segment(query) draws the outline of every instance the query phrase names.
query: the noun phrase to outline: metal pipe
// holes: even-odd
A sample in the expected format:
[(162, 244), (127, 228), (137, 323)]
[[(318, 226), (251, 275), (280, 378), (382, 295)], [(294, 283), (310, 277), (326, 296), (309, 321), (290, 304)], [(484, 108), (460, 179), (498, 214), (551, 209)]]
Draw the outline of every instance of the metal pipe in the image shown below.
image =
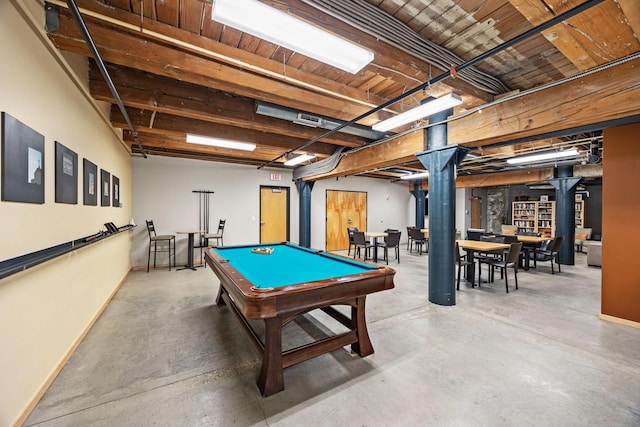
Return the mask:
[(123, 115), (144, 158), (148, 158), (142, 146), (138, 137), (138, 134), (125, 108), (121, 98), (114, 84), (96, 47), (74, 0), (67, 0), (67, 4), (95, 60), (102, 75), (109, 87), (114, 97), (119, 108)]
[(269, 161), (258, 166), (258, 170), (273, 163), (279, 159), (293, 152), (303, 149), (320, 140), (337, 132), (345, 127), (354, 124), (362, 119), (410, 96), (417, 92), (425, 89), (429, 86), (441, 81), (455, 73), (471, 66), (478, 62), (515, 44), (539, 32), (547, 29), (584, 11), (604, 1), (605, 0), (588, 0), (583, 3), (549, 20), (514, 38), (495, 47), (473, 59), (469, 60), (458, 66), (452, 66), (452, 69), (447, 71), (380, 105), (364, 113), (349, 121), (345, 122), (333, 129), (305, 143), (298, 147), (288, 151)]

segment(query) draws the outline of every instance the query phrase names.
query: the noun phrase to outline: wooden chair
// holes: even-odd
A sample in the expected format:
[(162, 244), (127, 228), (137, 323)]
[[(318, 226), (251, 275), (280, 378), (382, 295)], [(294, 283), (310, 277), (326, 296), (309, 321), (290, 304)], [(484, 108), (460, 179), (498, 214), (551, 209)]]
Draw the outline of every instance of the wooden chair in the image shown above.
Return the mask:
[(455, 262), (458, 267), (457, 272), (457, 284), (456, 289), (460, 291), (460, 279), (461, 275), (462, 267), (466, 267), (473, 264), (473, 261), (467, 260), (467, 254), (461, 255), (459, 245), (457, 241), (455, 243)]
[[(411, 228), (409, 231), (411, 240), (410, 251), (411, 253), (414, 242), (419, 251), (419, 255), (423, 254), (422, 253), (422, 249), (423, 245), (428, 244), (428, 240), (420, 230), (416, 228)], [(428, 252), (428, 248), (427, 250), (426, 252)]]
[(562, 245), (564, 237), (562, 236), (558, 236), (551, 240), (546, 247), (544, 246), (535, 249), (532, 254), (534, 262), (534, 268), (537, 268), (537, 261), (551, 261), (551, 266), (552, 274), (555, 274), (554, 269), (554, 264), (553, 259), (556, 258), (556, 262), (558, 266), (558, 272), (561, 272), (561, 268), (558, 257), (560, 249)]
[[(353, 239), (353, 232), (358, 231), (358, 228), (356, 227), (348, 227), (347, 229), (349, 245), (348, 248), (348, 255), (350, 255), (351, 246), (356, 246), (355, 245)], [(354, 247), (354, 251), (355, 249), (355, 247)]]
[(384, 242), (379, 243), (377, 247), (382, 247), (384, 251), (384, 257), (385, 261), (388, 266), (388, 252), (389, 248), (394, 248), (397, 261), (399, 264), (399, 247), (401, 235), (401, 232), (396, 230), (384, 230), (389, 234), (384, 238)]
[(361, 248), (364, 248), (365, 250), (364, 260), (366, 261), (371, 245), (369, 241), (366, 238), (363, 231), (353, 231), (354, 249), (354, 258), (361, 256)]
[[(493, 279), (494, 267), (501, 269), (501, 277), (504, 277), (505, 283), (506, 293), (509, 293), (508, 279), (507, 268), (513, 268), (515, 280), (515, 289), (518, 290), (518, 281), (517, 276), (520, 254), (523, 245), (522, 241), (517, 243), (511, 243), (508, 251), (499, 259), (492, 260), (488, 259), (481, 261), (490, 265), (489, 272), (491, 282)], [(481, 269), (479, 272), (479, 284), (480, 282)]]
[[(147, 272), (149, 272), (150, 266), (150, 257), (152, 245), (154, 249), (154, 270), (156, 267), (156, 256), (157, 252), (168, 252), (169, 260), (169, 271), (171, 271), (171, 253), (173, 248), (173, 263), (175, 268), (175, 235), (157, 235), (154, 226), (153, 220), (147, 220), (146, 223), (149, 238), (148, 259)], [(165, 249), (162, 247), (166, 244), (167, 248)], [(158, 249), (158, 243), (160, 243), (160, 249)]]

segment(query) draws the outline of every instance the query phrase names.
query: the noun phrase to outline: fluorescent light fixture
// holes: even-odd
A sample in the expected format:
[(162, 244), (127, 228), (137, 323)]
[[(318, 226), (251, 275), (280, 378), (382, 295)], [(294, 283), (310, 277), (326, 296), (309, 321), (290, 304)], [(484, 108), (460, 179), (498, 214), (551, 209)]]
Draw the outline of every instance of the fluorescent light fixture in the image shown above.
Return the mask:
[(288, 160), (283, 165), (290, 166), (296, 165), (308, 160), (312, 159), (316, 156), (315, 155), (309, 154), (303, 154)]
[(568, 157), (572, 157), (579, 154), (576, 149), (570, 149), (572, 150), (547, 152), (543, 153), (525, 156), (507, 159), (507, 163), (512, 164), (533, 163), (546, 160), (556, 160)]
[(373, 60), (373, 53), (348, 41), (320, 29), (290, 15), (280, 11), (256, 0), (215, 0), (212, 15), (212, 19), (216, 21), (297, 52), (351, 73), (356, 73)]
[(384, 132), (403, 125), (445, 110), (461, 104), (462, 100), (460, 96), (453, 93), (433, 100), (393, 117), (382, 121), (372, 126), (373, 130)]
[(207, 137), (189, 134), (187, 134), (186, 141), (190, 143), (212, 146), (226, 148), (248, 151), (255, 151), (256, 145), (251, 143), (247, 143), (227, 140)]
[(424, 178), (429, 176), (429, 174), (428, 172), (425, 172), (421, 173), (417, 173), (405, 175), (399, 178), (405, 180), (410, 180)]

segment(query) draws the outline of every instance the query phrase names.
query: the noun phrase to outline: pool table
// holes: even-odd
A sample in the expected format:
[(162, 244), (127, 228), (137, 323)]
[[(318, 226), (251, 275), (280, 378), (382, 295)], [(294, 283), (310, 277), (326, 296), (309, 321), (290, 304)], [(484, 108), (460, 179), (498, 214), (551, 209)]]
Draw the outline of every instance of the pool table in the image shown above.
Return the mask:
[[(394, 270), (388, 267), (357, 262), (348, 258), (284, 242), (265, 245), (226, 246), (206, 249), (205, 260), (219, 279), (220, 283), (216, 304), (226, 304), (240, 322), (253, 347), (263, 360), (257, 382), (263, 396), (269, 396), (284, 389), (283, 369), (295, 364), (348, 345), (357, 354), (364, 357), (374, 352), (367, 330), (365, 312), (365, 300), (367, 294), (394, 288)], [(282, 328), (295, 318), (319, 308), (346, 327), (346, 332), (327, 336), (301, 346), (283, 351), (282, 340)], [(250, 325), (252, 320), (264, 321), (264, 333), (260, 334)], [(351, 317), (335, 309), (334, 305), (345, 305), (350, 307)], [(273, 248), (273, 253), (254, 253), (265, 248)]]

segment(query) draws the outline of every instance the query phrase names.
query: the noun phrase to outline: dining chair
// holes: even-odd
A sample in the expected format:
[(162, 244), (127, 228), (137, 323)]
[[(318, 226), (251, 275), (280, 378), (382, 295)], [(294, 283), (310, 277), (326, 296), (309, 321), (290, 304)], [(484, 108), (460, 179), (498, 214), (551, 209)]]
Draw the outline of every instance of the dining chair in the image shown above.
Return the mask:
[(388, 264), (388, 252), (389, 248), (394, 248), (397, 261), (399, 264), (399, 247), (401, 235), (400, 231), (388, 229), (384, 231), (388, 234), (384, 239), (384, 242), (380, 242), (377, 246), (383, 248), (384, 254), (383, 258), (385, 259), (387, 266)]
[(553, 261), (556, 257), (556, 262), (558, 266), (558, 272), (561, 273), (561, 266), (559, 262), (559, 252), (563, 242), (565, 236), (557, 236), (552, 240), (548, 242), (548, 245), (544, 246), (544, 244), (539, 248), (534, 249), (532, 255), (534, 262), (534, 268), (537, 268), (537, 261), (550, 261), (552, 274), (555, 274), (554, 269), (554, 263)]
[[(356, 227), (348, 227), (347, 229), (349, 246), (348, 247), (348, 257), (350, 254), (351, 247), (355, 245), (353, 239), (353, 232), (358, 231), (358, 228)], [(354, 246), (354, 250), (355, 250), (355, 248)]]
[[(478, 270), (480, 271), (482, 267), (482, 263), (485, 263), (489, 265), (489, 270), (491, 270), (491, 262), (502, 259), (504, 254), (504, 250), (500, 249), (501, 250), (486, 251), (478, 252), (475, 257), (478, 262)], [(481, 241), (497, 243), (505, 243), (505, 236), (487, 235), (481, 235), (478, 240)]]
[(410, 229), (415, 228), (417, 227), (413, 226), (407, 226), (407, 234), (408, 238), (407, 245), (407, 250), (410, 251), (412, 238), (411, 237)]
[[(489, 271), (490, 281), (493, 281), (494, 268), (499, 268), (501, 271), (501, 277), (504, 277), (505, 283), (506, 293), (509, 293), (508, 278), (507, 269), (511, 267), (514, 271), (515, 283), (515, 289), (518, 290), (518, 281), (517, 277), (520, 255), (523, 243), (519, 242), (517, 243), (511, 243), (509, 248), (501, 258), (497, 258), (494, 260), (487, 259), (480, 262), (486, 263), (490, 265)], [(478, 282), (480, 283), (481, 270), (479, 267), (479, 273)]]
[[(171, 271), (171, 253), (173, 248), (173, 263), (175, 268), (175, 235), (157, 235), (156, 232), (153, 220), (146, 220), (146, 225), (149, 237), (147, 273), (150, 269), (150, 259), (151, 249), (153, 245), (154, 259), (154, 270), (156, 267), (156, 256), (158, 252), (168, 252), (169, 260), (169, 271)], [(160, 243), (160, 249), (158, 249), (158, 243)], [(166, 244), (166, 250), (164, 247)]]
[[(412, 248), (414, 243), (415, 243), (420, 255), (422, 254), (422, 249), (423, 245), (428, 245), (428, 240), (421, 231), (417, 228), (413, 228), (409, 230), (411, 241), (410, 252), (412, 252)], [(424, 252), (428, 252), (428, 248), (427, 250)]]
[(466, 267), (474, 264), (474, 262), (467, 259), (467, 254), (461, 255), (460, 250), (458, 242), (456, 240), (455, 245), (455, 262), (458, 268), (457, 271), (457, 284), (456, 289), (460, 291), (460, 280), (462, 267)]
[(365, 252), (364, 257), (365, 262), (366, 260), (371, 246), (370, 242), (366, 238), (363, 231), (355, 231), (351, 234), (353, 234), (354, 244), (354, 258), (361, 256), (361, 248), (364, 248)]
[(485, 235), (486, 230), (484, 229), (469, 228), (468, 230), (467, 228), (467, 240), (480, 240), (480, 238), (484, 233)]

